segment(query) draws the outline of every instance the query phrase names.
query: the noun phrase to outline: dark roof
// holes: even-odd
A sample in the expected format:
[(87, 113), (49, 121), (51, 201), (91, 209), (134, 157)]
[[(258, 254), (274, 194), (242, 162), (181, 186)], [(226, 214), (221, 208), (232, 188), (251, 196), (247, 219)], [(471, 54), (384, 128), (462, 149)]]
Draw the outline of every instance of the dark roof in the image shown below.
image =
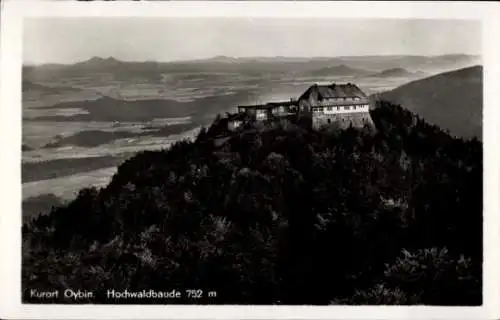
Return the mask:
[(296, 101), (283, 101), (279, 102), (271, 102), (266, 104), (269, 106), (279, 107), (282, 106), (293, 106), (298, 105), (298, 102)]
[(238, 108), (253, 109), (267, 109), (276, 108), (282, 106), (292, 106), (297, 105), (297, 101), (283, 101), (279, 102), (270, 102), (265, 104), (249, 105), (244, 105), (238, 106)]
[(305, 99), (309, 100), (311, 98), (316, 101), (324, 99), (333, 98), (342, 98), (346, 97), (353, 98), (357, 97), (363, 100), (368, 100), (368, 98), (364, 92), (358, 87), (354, 84), (348, 83), (346, 84), (341, 84), (319, 85), (316, 84), (310, 87), (300, 96), (299, 100)]

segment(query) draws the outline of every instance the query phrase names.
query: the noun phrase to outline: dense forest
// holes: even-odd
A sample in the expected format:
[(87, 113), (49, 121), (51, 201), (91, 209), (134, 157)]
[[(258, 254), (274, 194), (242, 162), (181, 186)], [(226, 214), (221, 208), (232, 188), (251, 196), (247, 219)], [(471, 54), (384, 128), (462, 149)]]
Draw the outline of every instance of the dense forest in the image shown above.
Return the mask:
[[(453, 137), (399, 106), (381, 100), (371, 112), (376, 128), (333, 130), (317, 132), (300, 123), (275, 123), (262, 126), (250, 125), (239, 131), (227, 132), (226, 117), (219, 117), (192, 142), (180, 141), (167, 150), (140, 153), (121, 164), (109, 185), (101, 189), (82, 189), (75, 200), (33, 220), (23, 226), (23, 258), (22, 277), (25, 303), (30, 301), (28, 289), (49, 290), (71, 288), (96, 292), (95, 303), (125, 303), (107, 300), (105, 290), (166, 290), (190, 288), (217, 292), (217, 298), (177, 299), (168, 303), (259, 304), (377, 304), (481, 305), (482, 301), (482, 143), (476, 139), (465, 140)], [(141, 300), (140, 304), (159, 302)]]

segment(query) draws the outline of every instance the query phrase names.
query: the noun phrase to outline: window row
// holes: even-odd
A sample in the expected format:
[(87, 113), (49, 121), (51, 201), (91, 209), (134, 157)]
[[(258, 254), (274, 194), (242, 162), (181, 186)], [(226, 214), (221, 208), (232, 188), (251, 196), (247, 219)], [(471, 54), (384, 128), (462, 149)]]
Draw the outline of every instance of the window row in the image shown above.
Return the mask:
[(359, 97), (346, 97), (328, 98), (324, 98), (320, 96), (319, 95), (318, 100), (335, 101), (359, 101), (362, 99)]
[(312, 110), (317, 112), (328, 111), (332, 111), (351, 110), (356, 110), (367, 109), (370, 107), (367, 105), (350, 105), (352, 106), (348, 106), (324, 107), (313, 107)]

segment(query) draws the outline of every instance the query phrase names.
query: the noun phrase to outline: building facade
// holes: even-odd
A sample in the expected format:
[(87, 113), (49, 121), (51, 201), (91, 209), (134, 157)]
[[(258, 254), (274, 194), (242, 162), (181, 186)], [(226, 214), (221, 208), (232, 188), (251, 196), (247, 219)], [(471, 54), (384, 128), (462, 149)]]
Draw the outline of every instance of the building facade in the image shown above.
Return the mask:
[(310, 87), (301, 95), (297, 101), (292, 100), (288, 101), (265, 103), (267, 104), (238, 106), (238, 111), (240, 115), (244, 115), (247, 119), (254, 121), (262, 121), (274, 119), (284, 119), (290, 116), (297, 117), (306, 117), (308, 122), (311, 123), (314, 129), (320, 129), (324, 127), (334, 127), (347, 128), (351, 126), (361, 128), (367, 125), (373, 126), (373, 122), (370, 115), (370, 100), (360, 88), (353, 84), (348, 83), (346, 84), (314, 85)]
[(346, 128), (350, 126), (361, 128), (367, 124), (373, 127), (373, 123), (369, 111), (370, 107), (370, 103), (369, 99), (364, 92), (355, 85), (349, 83), (347, 84), (314, 85), (307, 89), (299, 98), (298, 102), (301, 115), (310, 117), (312, 121), (312, 127), (315, 129), (320, 129), (326, 126), (332, 126), (333, 124), (341, 128)]

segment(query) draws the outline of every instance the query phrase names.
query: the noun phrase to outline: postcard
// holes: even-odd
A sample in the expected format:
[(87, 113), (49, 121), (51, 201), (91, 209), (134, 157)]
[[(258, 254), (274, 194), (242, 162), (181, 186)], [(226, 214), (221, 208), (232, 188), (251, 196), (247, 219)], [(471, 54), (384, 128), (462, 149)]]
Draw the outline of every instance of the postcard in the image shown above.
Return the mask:
[(370, 2), (105, 2), (37, 1), (29, 5), (5, 2), (2, 14), (1, 94), (2, 146), (2, 284), (2, 317), (24, 319), (41, 318), (296, 319), (489, 319), (499, 315), (500, 282), (498, 277), (499, 189), (499, 75), (498, 8), (495, 4), (419, 2), (374, 3)]

